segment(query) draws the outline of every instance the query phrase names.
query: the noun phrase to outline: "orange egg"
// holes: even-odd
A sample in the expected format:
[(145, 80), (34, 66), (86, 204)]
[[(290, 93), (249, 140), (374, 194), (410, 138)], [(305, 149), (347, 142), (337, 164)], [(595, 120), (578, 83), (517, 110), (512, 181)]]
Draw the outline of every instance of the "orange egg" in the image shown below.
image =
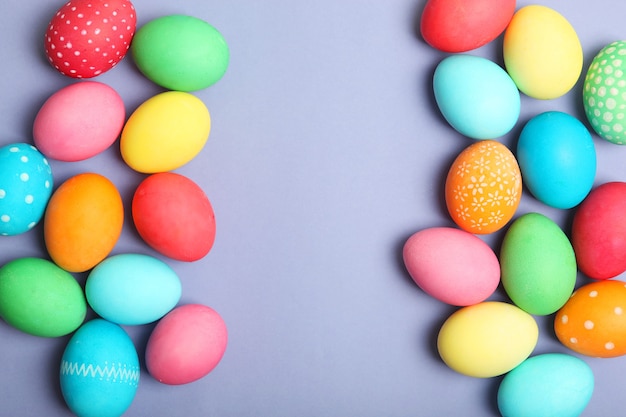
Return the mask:
[(70, 272), (83, 272), (93, 267), (101, 261), (111, 252), (121, 233), (124, 218), (122, 199), (115, 185), (103, 175), (92, 173), (83, 173), (70, 178), (58, 187), (50, 199), (44, 218), (44, 239), (49, 255), (58, 266)]
[(554, 325), (556, 335), (560, 342), (575, 352), (589, 356), (598, 357), (614, 357), (626, 354), (626, 282), (612, 280), (589, 283), (575, 291), (567, 302), (556, 314)]
[(461, 228), (469, 232), (477, 234), (486, 234), (494, 232), (502, 228), (514, 215), (519, 205), (522, 191), (522, 182), (520, 169), (516, 159), (511, 151), (502, 143), (492, 140), (482, 140), (474, 143), (463, 150), (454, 161), (447, 175), (445, 187), (445, 197), (447, 208), (454, 222)]

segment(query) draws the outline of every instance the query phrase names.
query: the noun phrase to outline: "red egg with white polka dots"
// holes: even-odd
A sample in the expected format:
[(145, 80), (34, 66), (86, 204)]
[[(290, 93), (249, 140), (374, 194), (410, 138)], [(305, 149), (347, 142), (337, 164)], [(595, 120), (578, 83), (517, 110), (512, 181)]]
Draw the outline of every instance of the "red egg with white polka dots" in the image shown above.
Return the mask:
[(113, 68), (126, 54), (136, 30), (136, 15), (134, 7), (129, 0), (70, 0), (60, 8), (52, 18), (48, 26), (44, 40), (45, 53), (51, 65), (64, 75), (74, 78), (91, 78), (99, 75)]
[(591, 283), (583, 286), (576, 290), (567, 302), (556, 314), (554, 325), (556, 335), (560, 342), (575, 352), (592, 357), (614, 357), (626, 355), (626, 282), (615, 280), (605, 280)]

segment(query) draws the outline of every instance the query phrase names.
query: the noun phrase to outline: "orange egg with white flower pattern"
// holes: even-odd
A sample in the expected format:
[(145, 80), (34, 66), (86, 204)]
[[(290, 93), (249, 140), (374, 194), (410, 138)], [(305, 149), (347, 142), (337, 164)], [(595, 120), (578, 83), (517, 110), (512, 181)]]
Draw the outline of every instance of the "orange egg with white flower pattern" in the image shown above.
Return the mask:
[(499, 230), (511, 220), (519, 205), (522, 192), (522, 182), (520, 168), (514, 155), (506, 146), (499, 142), (492, 140), (482, 140), (474, 143), (463, 150), (454, 161), (447, 175), (445, 187), (445, 198), (448, 211), (455, 223), (461, 228), (469, 232), (477, 234), (488, 234)]

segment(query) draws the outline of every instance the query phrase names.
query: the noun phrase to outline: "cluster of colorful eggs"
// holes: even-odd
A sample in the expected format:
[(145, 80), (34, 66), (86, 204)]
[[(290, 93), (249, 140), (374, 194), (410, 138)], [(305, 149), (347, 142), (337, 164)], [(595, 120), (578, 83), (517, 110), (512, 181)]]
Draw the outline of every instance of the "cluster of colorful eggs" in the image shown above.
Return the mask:
[[(574, 353), (591, 357), (614, 357), (626, 354), (626, 283), (614, 278), (626, 271), (626, 222), (622, 219), (626, 204), (626, 182), (607, 182), (594, 187), (596, 176), (596, 153), (592, 135), (583, 122), (565, 112), (549, 111), (535, 115), (521, 128), (514, 151), (497, 140), (510, 132), (520, 119), (521, 94), (537, 100), (552, 100), (570, 92), (583, 73), (583, 50), (576, 32), (567, 19), (556, 10), (540, 5), (516, 6), (515, 0), (428, 0), (421, 16), (421, 34), (428, 45), (448, 54), (435, 68), (433, 79), (434, 98), (443, 117), (456, 132), (475, 140), (457, 156), (448, 172), (445, 184), (445, 201), (449, 215), (457, 227), (433, 227), (416, 232), (404, 243), (403, 258), (410, 276), (424, 292), (445, 303), (460, 307), (443, 323), (437, 338), (438, 351), (444, 363), (461, 374), (482, 378), (502, 376), (497, 398), (500, 413), (509, 417), (552, 415), (567, 416), (579, 415), (589, 403), (594, 387), (594, 375), (585, 361), (575, 354), (556, 353), (533, 355), (540, 331), (534, 316), (553, 316), (556, 338)], [(603, 47), (592, 60), (583, 80), (582, 106), (591, 130), (602, 139), (617, 144), (626, 144), (624, 112), (626, 108), (626, 42), (617, 41)], [(522, 183), (534, 199), (554, 209), (572, 209), (573, 221), (568, 234), (550, 218), (538, 212), (517, 213), (523, 189)], [(503, 67), (488, 59), (467, 53), (492, 41), (503, 35)], [(479, 236), (502, 230), (504, 235), (498, 254)], [(510, 301), (490, 300), (500, 284)], [(576, 288), (577, 274), (581, 273), (591, 281)]]
[[(136, 347), (122, 326), (156, 323), (146, 344), (145, 361), (149, 374), (162, 383), (176, 385), (196, 381), (212, 371), (224, 355), (228, 331), (219, 313), (204, 304), (179, 304), (183, 285), (174, 270), (160, 257), (134, 253), (111, 255), (123, 230), (124, 210), (121, 194), (110, 180), (97, 172), (83, 172), (73, 176), (54, 189), (53, 173), (47, 158), (65, 162), (83, 161), (109, 149), (119, 137), (121, 156), (130, 168), (146, 176), (135, 191), (132, 201), (132, 221), (140, 237), (160, 256), (188, 263), (202, 259), (212, 248), (215, 237), (215, 219), (211, 203), (202, 188), (189, 178), (172, 172), (198, 156), (209, 136), (211, 121), (208, 109), (192, 92), (209, 87), (222, 78), (229, 63), (229, 50), (221, 34), (206, 21), (187, 15), (168, 15), (154, 19), (137, 30), (136, 10), (130, 0), (72, 0), (61, 6), (51, 19), (44, 38), (45, 53), (53, 68), (77, 81), (51, 95), (38, 112), (33, 123), (33, 143), (13, 143), (0, 148), (0, 235), (11, 236), (29, 232), (42, 220), (43, 238), (50, 259), (27, 257), (15, 259), (0, 267), (0, 315), (5, 322), (28, 334), (44, 337), (71, 335), (60, 363), (60, 387), (69, 409), (79, 416), (120, 416), (132, 403), (139, 383), (140, 367)], [(155, 84), (168, 90), (145, 101), (127, 119), (124, 104), (117, 91), (104, 83), (87, 80), (113, 69), (130, 52), (139, 71)], [(88, 273), (84, 290), (71, 273)], [(85, 323), (88, 306), (99, 316)]]

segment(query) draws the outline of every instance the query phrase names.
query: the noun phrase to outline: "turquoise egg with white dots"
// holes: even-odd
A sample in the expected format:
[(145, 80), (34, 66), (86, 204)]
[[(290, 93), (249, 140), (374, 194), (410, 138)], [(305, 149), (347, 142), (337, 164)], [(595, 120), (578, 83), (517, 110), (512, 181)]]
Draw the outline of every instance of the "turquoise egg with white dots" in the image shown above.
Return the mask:
[(45, 156), (33, 146), (27, 143), (15, 143), (0, 147), (0, 235), (7, 236), (17, 235), (28, 231), (38, 224), (43, 216), (53, 188), (53, 178), (51, 168)]
[(621, 145), (626, 144), (626, 41), (617, 41), (607, 45), (593, 58), (586, 75), (583, 86), (583, 103), (586, 115), (594, 131), (601, 137), (610, 142)]

